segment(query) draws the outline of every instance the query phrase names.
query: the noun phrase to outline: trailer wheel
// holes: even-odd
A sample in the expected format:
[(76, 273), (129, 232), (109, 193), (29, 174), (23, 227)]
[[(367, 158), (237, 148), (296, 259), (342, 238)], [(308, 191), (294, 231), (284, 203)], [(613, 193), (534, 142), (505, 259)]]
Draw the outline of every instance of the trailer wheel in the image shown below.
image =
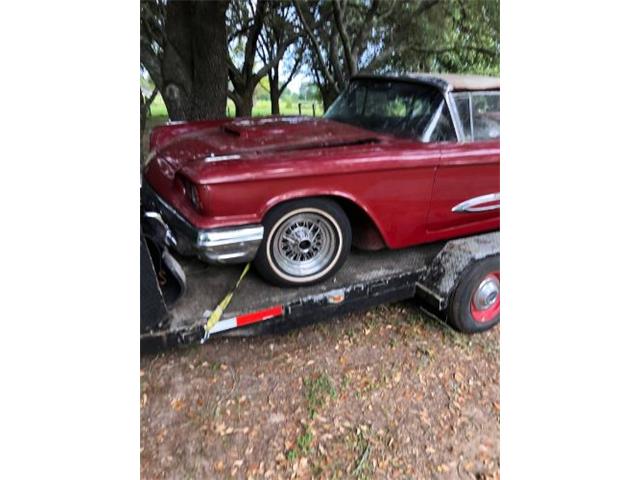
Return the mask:
[(317, 198), (289, 201), (272, 209), (265, 217), (263, 224), (265, 231), (265, 238), (259, 248), (254, 263), (257, 270), (266, 280), (277, 285), (288, 286), (303, 286), (319, 282), (330, 276), (342, 266), (351, 248), (352, 233), (348, 218), (340, 206), (332, 200)]
[(448, 314), (448, 321), (455, 329), (467, 333), (474, 333), (486, 331), (498, 323), (500, 319), (500, 269), (499, 254), (476, 262), (462, 274), (459, 283), (449, 301)]

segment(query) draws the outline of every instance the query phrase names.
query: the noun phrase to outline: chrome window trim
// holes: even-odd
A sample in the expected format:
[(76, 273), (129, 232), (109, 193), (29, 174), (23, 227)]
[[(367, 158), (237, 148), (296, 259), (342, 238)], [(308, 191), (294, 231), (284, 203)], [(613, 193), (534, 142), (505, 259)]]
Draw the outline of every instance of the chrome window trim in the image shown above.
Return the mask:
[(442, 111), (446, 102), (445, 102), (444, 98), (440, 103), (437, 109), (425, 131), (419, 140), (425, 143), (429, 143), (431, 140), (431, 136), (442, 114)]
[(470, 128), (471, 142), (475, 141), (474, 123), (473, 112), (473, 105), (472, 96), (469, 92), (468, 97), (469, 112), (470, 122)]
[(445, 94), (445, 98), (447, 102), (454, 126), (458, 143), (464, 143), (464, 138), (462, 126), (460, 120), (459, 113), (455, 104), (453, 93), (449, 87)]
[[(470, 130), (471, 138), (467, 141), (472, 142), (476, 141), (475, 138), (473, 115), (473, 97), (478, 96), (500, 96), (500, 91), (492, 90), (488, 90), (484, 91), (466, 91), (450, 92), (451, 98), (451, 102), (455, 107), (455, 98), (466, 96), (468, 100), (470, 113)], [(459, 122), (459, 127), (462, 134), (458, 134), (459, 142), (465, 142), (463, 132), (464, 131), (460, 120), (458, 111), (456, 105), (455, 110), (456, 111), (454, 123)]]

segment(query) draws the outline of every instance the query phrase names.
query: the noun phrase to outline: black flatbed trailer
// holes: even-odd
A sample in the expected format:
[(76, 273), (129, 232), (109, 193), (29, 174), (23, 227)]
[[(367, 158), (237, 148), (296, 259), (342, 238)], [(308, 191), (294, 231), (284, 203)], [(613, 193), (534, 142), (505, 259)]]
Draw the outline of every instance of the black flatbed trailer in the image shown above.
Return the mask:
[[(475, 272), (474, 266), (484, 261), (499, 259), (499, 231), (400, 250), (387, 250), (372, 252), (353, 250), (346, 263), (331, 279), (308, 287), (286, 288), (269, 285), (250, 269), (235, 291), (232, 300), (211, 332), (210, 342), (218, 335), (251, 335), (273, 332), (390, 302), (420, 297), (432, 312), (446, 318), (455, 290), (468, 272)], [(186, 291), (163, 315), (153, 311), (159, 320), (141, 332), (141, 351), (148, 352), (200, 342), (205, 338), (205, 326), (210, 313), (234, 286), (240, 277), (244, 266), (212, 266), (195, 259), (177, 257), (186, 277)], [(143, 300), (140, 319), (150, 311)]]

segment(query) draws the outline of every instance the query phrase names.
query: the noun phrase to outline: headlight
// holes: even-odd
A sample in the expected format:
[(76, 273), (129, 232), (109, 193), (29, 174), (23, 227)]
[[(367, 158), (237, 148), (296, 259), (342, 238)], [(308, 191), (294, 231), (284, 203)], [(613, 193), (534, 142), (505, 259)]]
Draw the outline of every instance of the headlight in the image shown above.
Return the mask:
[(202, 211), (202, 204), (200, 200), (197, 187), (187, 179), (183, 179), (183, 183), (185, 187), (185, 192), (192, 204), (198, 211)]

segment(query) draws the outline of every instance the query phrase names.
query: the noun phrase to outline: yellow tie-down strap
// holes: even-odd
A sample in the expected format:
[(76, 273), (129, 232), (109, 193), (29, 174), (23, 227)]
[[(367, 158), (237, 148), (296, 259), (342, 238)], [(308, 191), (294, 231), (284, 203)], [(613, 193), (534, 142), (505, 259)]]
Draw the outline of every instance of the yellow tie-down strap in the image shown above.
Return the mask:
[(209, 316), (204, 328), (205, 332), (201, 343), (204, 343), (209, 337), (214, 327), (220, 320), (224, 312), (227, 308), (231, 301), (235, 292), (250, 269), (250, 263), (247, 263), (233, 288), (228, 292), (218, 304)]

